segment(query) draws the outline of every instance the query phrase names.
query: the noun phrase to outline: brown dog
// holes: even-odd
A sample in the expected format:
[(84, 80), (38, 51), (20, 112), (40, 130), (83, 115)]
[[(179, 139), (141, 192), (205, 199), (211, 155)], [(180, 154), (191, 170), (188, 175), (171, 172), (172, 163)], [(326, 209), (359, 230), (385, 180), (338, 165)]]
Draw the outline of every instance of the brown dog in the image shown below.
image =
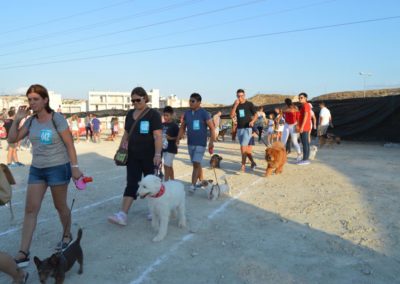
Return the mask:
[(269, 176), (274, 170), (275, 168), (275, 174), (277, 174), (282, 173), (284, 164), (285, 164), (287, 160), (287, 156), (285, 148), (282, 142), (274, 142), (271, 147), (269, 147), (264, 151), (266, 151), (265, 158), (268, 164), (267, 168), (266, 169), (265, 176)]
[(65, 273), (70, 270), (75, 262), (76, 260), (80, 265), (78, 274), (82, 274), (83, 270), (83, 253), (80, 245), (80, 241), (82, 236), (82, 229), (79, 229), (77, 239), (71, 245), (67, 247), (64, 251), (55, 253), (48, 258), (42, 261), (37, 257), (35, 255), (34, 260), (38, 271), (40, 282), (45, 284), (47, 279), (50, 275), (55, 278), (55, 284), (63, 284), (65, 277)]
[(216, 154), (212, 155), (212, 156), (210, 160), (210, 164), (211, 168), (220, 168), (220, 162), (223, 158), (217, 154)]
[(326, 134), (318, 137), (319, 141), (319, 146), (322, 147), (325, 145), (327, 145), (333, 147), (334, 144), (340, 144), (341, 142), (341, 138), (333, 134), (329, 133)]
[(223, 128), (225, 129), (220, 130), (217, 137), (216, 138), (218, 142), (220, 137), (221, 139), (222, 137), (222, 141), (226, 141), (224, 139), (224, 137), (227, 132), (228, 128)]

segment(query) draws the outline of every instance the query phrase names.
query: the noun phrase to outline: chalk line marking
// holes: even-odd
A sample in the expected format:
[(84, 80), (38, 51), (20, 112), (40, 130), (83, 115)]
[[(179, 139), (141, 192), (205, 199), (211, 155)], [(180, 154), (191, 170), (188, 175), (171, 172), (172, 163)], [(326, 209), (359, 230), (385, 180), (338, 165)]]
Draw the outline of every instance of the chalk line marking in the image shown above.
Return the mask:
[[(130, 282), (130, 284), (139, 284), (143, 282), (148, 276), (151, 273), (160, 265), (167, 260), (168, 260), (171, 255), (179, 249), (181, 245), (192, 239), (194, 235), (193, 233), (188, 233), (177, 243), (165, 253), (159, 257), (148, 267), (144, 271), (138, 278)], [(261, 180), (264, 180), (264, 178), (259, 178), (256, 180), (247, 187), (225, 202), (220, 206), (211, 212), (207, 217), (208, 221), (214, 219), (218, 214), (223, 212), (232, 202), (236, 200), (246, 191)]]

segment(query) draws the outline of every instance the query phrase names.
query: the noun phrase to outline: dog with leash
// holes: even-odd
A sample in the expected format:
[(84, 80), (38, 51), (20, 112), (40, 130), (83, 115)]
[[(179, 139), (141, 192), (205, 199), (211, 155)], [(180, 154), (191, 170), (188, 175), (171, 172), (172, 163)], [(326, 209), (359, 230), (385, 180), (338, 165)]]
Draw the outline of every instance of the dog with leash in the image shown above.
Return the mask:
[(80, 241), (82, 236), (82, 229), (79, 229), (77, 239), (64, 250), (55, 253), (50, 256), (42, 261), (38, 257), (34, 256), (34, 261), (38, 272), (40, 283), (45, 283), (49, 276), (54, 277), (56, 284), (63, 284), (65, 277), (65, 273), (70, 270), (76, 261), (79, 263), (79, 267), (78, 274), (83, 274), (83, 253), (82, 249), (80, 245)]
[(157, 231), (157, 235), (153, 238), (153, 242), (158, 242), (164, 239), (167, 234), (169, 221), (171, 212), (175, 213), (176, 209), (178, 213), (178, 227), (186, 227), (185, 204), (185, 193), (184, 186), (182, 183), (175, 180), (170, 180), (166, 182), (162, 182), (160, 178), (155, 175), (146, 175), (139, 183), (138, 195), (141, 198), (147, 198), (150, 212), (152, 216), (152, 227)]

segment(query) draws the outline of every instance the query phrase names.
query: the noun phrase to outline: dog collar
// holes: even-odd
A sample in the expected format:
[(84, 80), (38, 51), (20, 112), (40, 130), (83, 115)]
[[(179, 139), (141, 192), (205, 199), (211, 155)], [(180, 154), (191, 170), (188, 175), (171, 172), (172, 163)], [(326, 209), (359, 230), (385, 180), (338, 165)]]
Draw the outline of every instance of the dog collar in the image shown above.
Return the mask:
[(158, 193), (154, 195), (153, 195), (150, 197), (156, 198), (161, 197), (165, 192), (165, 186), (162, 184)]

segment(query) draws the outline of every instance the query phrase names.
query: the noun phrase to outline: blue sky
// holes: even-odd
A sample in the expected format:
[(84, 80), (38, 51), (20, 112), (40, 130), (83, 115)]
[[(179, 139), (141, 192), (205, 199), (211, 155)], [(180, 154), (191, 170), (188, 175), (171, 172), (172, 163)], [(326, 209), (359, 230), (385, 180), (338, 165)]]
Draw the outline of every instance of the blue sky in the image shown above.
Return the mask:
[(236, 89), (244, 87), (249, 97), (258, 93), (279, 93), (292, 95), (305, 91), (312, 97), (328, 92), (350, 90), (362, 90), (363, 79), (359, 72), (371, 73), (366, 82), (367, 88), (400, 87), (400, 36), (400, 18), (327, 28), (320, 27), (395, 16), (400, 16), (400, 0), (341, 0), (331, 1), (267, 0), (263, 1), (237, 0), (228, 1), (196, 0), (153, 1), (137, 0), (94, 0), (76, 1), (27, 0), (23, 1), (3, 1), (0, 31), (0, 94), (23, 90), (31, 84), (39, 83), (67, 98), (86, 98), (89, 90), (129, 91), (139, 85), (147, 89), (158, 88), (162, 95), (174, 94), (187, 99), (192, 92), (199, 92), (207, 102), (228, 104), (234, 102)]

